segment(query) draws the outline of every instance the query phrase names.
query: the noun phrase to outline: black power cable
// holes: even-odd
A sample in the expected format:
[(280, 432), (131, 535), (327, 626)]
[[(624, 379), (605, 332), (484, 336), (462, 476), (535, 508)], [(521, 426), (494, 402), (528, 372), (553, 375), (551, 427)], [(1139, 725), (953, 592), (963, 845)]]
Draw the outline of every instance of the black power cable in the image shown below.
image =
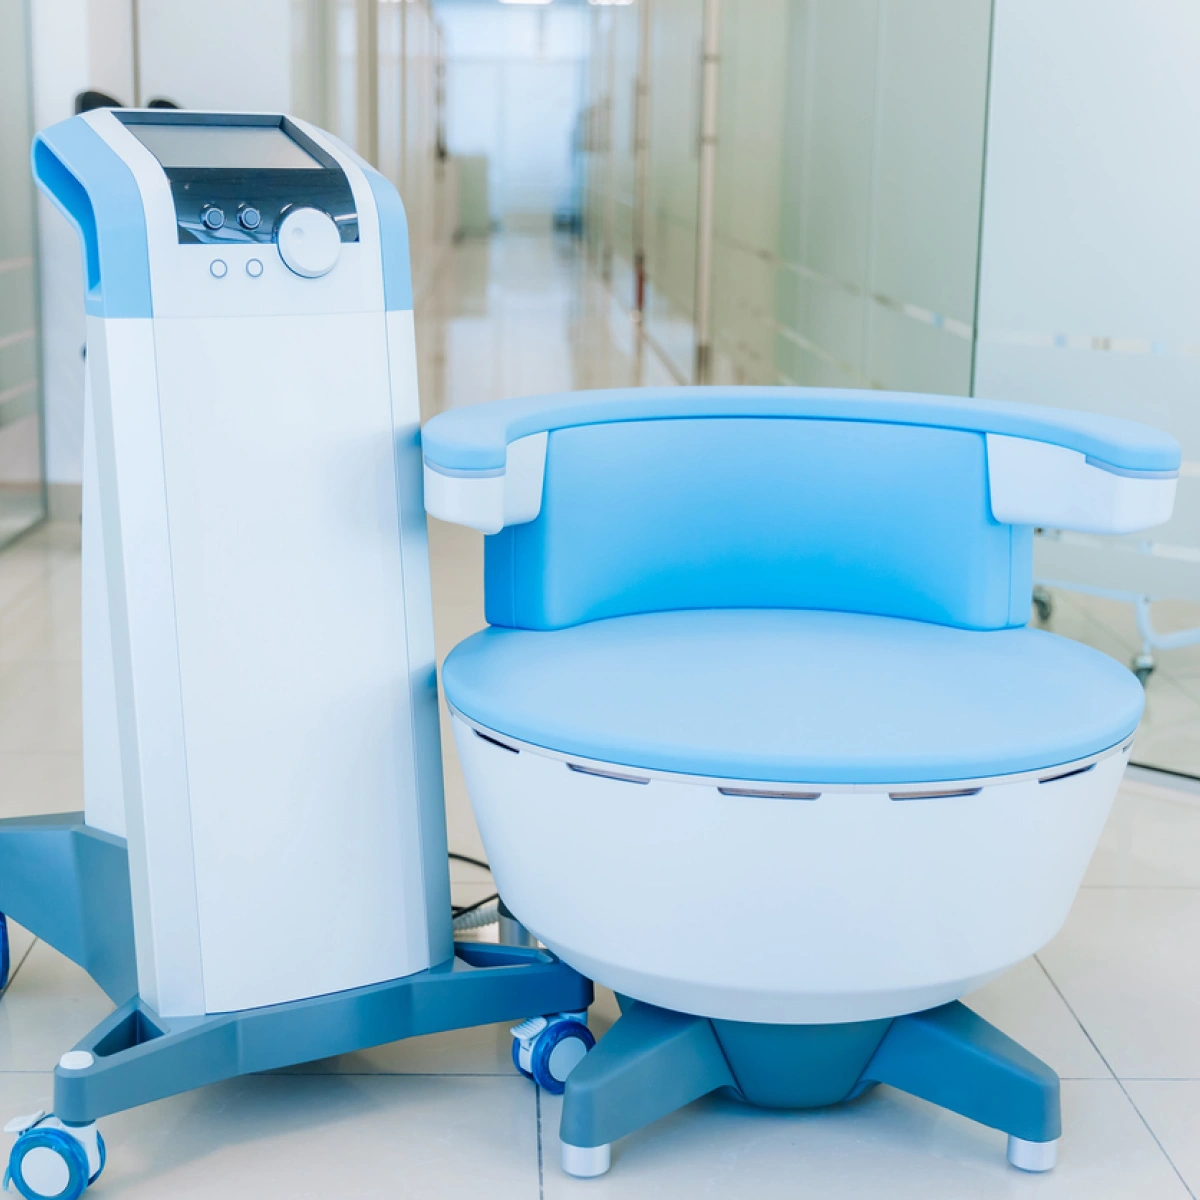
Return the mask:
[[(498, 899), (498, 893), (494, 893), (469, 906), (458, 906), (452, 905), (452, 916), (456, 917), (467, 914), (480, 908), (494, 900)], [(452, 860), (458, 861), (490, 871), (490, 867), (488, 863), (477, 858), (455, 852), (449, 852), (448, 857)]]
[(449, 852), (448, 857), (452, 860), (458, 861), (490, 871), (490, 867), (488, 863), (482, 860), (466, 855), (455, 852)]
[(468, 906), (456, 907), (452, 906), (452, 915), (456, 918), (470, 913), (483, 907), (491, 902), (499, 899), (499, 893), (492, 893), (492, 894)]

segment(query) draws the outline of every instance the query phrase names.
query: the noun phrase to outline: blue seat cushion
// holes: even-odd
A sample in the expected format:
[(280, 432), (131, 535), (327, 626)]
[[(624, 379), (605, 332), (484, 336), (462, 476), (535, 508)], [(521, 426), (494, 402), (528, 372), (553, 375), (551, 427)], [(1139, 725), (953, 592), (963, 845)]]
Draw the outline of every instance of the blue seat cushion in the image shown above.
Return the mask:
[(1071, 762), (1120, 744), (1134, 732), (1143, 708), (1143, 689), (1125, 667), (1090, 647), (1032, 628), (974, 631), (891, 617), (809, 610), (730, 609), (664, 612), (615, 617), (548, 632), (490, 627), (463, 641), (446, 660), (442, 678), (447, 699), (467, 718), (492, 731), (557, 752), (629, 767), (751, 781), (855, 784), (948, 781), (1030, 771)]

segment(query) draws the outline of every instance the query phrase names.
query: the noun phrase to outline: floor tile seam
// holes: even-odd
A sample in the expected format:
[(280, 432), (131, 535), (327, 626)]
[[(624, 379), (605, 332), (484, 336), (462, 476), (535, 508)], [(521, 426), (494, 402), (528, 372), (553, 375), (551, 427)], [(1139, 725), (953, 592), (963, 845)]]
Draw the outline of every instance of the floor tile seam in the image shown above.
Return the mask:
[(81, 667), (82, 661), (80, 656), (73, 658), (7, 658), (0, 655), (0, 672), (6, 667), (62, 667), (66, 666), (73, 667)]
[(1119, 1082), (1130, 1083), (1200, 1083), (1200, 1076), (1122, 1076), (1117, 1077)]
[[(1119, 643), (1127, 650), (1133, 653), (1138, 653), (1138, 644), (1136, 640), (1127, 641), (1124, 635), (1106, 621), (1096, 615), (1090, 606), (1077, 602), (1072, 604), (1069, 599), (1069, 606), (1088, 623), (1103, 631)], [(1071, 588), (1057, 589), (1066, 592), (1070, 598)], [(1056, 632), (1051, 627), (1050, 632)]]
[(544, 1200), (545, 1193), (544, 1178), (544, 1161), (542, 1120), (541, 1087), (535, 1083), (534, 1087), (535, 1097), (536, 1147), (538, 1194), (538, 1200)]
[(1107, 884), (1085, 883), (1080, 885), (1080, 890), (1097, 891), (1130, 891), (1147, 892), (1151, 891), (1174, 892), (1183, 892), (1200, 891), (1200, 884)]
[(1200, 705), (1200, 696), (1191, 690), (1193, 685), (1184, 684), (1183, 680), (1191, 677), (1187, 675), (1181, 676), (1168, 668), (1160, 667), (1155, 670), (1171, 682), (1183, 695), (1194, 703)]
[(1161, 1152), (1191, 1200), (1197, 1200), (1196, 1194), (1192, 1189), (1169, 1153), (1130, 1094), (1123, 1081), (1116, 1073), (1058, 984), (1055, 980), (1042, 960), (1040, 954), (1035, 954), (1033, 957), (1049, 982), (1097, 1054), (1148, 1133)]
[(1067, 1075), (1056, 1072), (1060, 1082), (1083, 1083), (1104, 1083), (1119, 1082), (1116, 1076), (1111, 1074), (1107, 1075)]
[(23, 955), (15, 966), (10, 966), (9, 976), (4, 988), (0, 993), (0, 1001), (6, 996), (14, 981), (35, 947), (41, 939), (34, 937)]
[(4, 619), (11, 610), (34, 599), (37, 591), (47, 589), (48, 579), (39, 579), (20, 586), (7, 599), (0, 603), (0, 620)]
[(62, 755), (80, 756), (83, 753), (81, 749), (73, 750), (0, 750), (0, 756), (51, 755), (57, 756)]

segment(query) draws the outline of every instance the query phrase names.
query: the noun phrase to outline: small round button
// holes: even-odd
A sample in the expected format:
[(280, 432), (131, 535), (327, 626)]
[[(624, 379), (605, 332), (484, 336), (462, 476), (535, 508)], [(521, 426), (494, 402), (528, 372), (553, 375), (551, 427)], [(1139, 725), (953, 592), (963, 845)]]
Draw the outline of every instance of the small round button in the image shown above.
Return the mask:
[(219, 279), (225, 277), (228, 269), (225, 261), (220, 259), (214, 259), (210, 265), (210, 272), (212, 276)]
[(330, 272), (338, 260), (341, 245), (339, 229), (330, 215), (322, 210), (303, 206), (289, 212), (278, 227), (277, 240), (280, 256), (291, 271), (305, 278), (317, 278)]
[(202, 222), (209, 229), (214, 231), (223, 227), (225, 223), (225, 215), (223, 210), (214, 206), (210, 206), (205, 208), (202, 214)]
[(255, 258), (249, 260), (246, 265), (246, 271), (249, 276), (253, 278), (257, 278), (261, 276), (263, 272), (263, 264), (260, 259)]
[(256, 230), (261, 224), (261, 214), (259, 210), (252, 206), (246, 206), (239, 211), (238, 218), (239, 222), (246, 230), (251, 231)]

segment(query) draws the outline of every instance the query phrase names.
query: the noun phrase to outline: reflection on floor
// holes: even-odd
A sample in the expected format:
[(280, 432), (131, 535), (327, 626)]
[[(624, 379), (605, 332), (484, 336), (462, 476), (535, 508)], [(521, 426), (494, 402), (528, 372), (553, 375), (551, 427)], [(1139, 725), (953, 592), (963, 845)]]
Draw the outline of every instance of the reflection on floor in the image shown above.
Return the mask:
[[(567, 1180), (557, 1168), (557, 1102), (512, 1072), (507, 1029), (497, 1026), (442, 1035), (217, 1086), (106, 1119), (110, 1164), (97, 1197), (469, 1197), (662, 1196), (898, 1198), (1057, 1197), (1160, 1200), (1200, 1193), (1200, 799), (1140, 783), (1125, 785), (1067, 925), (1049, 946), (973, 997), (970, 1003), (1062, 1074), (1066, 1131), (1059, 1168), (1049, 1177), (1021, 1176), (1005, 1165), (1003, 1137), (885, 1088), (841, 1109), (806, 1114), (764, 1113), (718, 1097), (703, 1101), (618, 1145), (611, 1176), (588, 1184)], [(669, 380), (654, 359), (640, 359), (628, 323), (564, 245), (532, 240), (461, 246), (420, 310), (422, 376), (427, 412), (504, 393)], [(0, 555), (0, 816), (78, 808), (81, 802), (79, 675), (79, 544), (75, 526), (46, 526)], [(12, 981), (0, 1002), (0, 1120), (50, 1103), (52, 1064), (110, 1009), (99, 989), (55, 952), (15, 929)], [(436, 523), (432, 532), (438, 647), (444, 651), (482, 622), (480, 539)], [(1168, 663), (1150, 683), (1150, 721), (1139, 746), (1185, 755), (1193, 693), (1200, 696), (1200, 650), (1191, 669)], [(1123, 659), (1135, 648), (1119, 613), (1063, 595), (1053, 623), (1063, 632), (1081, 633)], [(448, 748), (450, 845), (469, 854), (481, 850), (452, 754)], [(485, 873), (460, 864), (453, 871), (455, 899), (465, 903), (491, 889)], [(591, 1015), (598, 1034), (614, 1019), (613, 999), (605, 994)]]

